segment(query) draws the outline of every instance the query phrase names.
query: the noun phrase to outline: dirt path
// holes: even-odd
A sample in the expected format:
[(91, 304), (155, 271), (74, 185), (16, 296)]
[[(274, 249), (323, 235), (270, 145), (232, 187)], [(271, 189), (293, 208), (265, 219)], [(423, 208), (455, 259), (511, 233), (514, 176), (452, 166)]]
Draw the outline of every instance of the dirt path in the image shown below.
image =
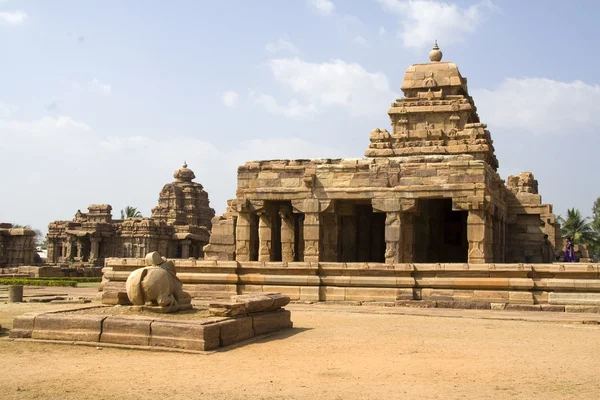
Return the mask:
[[(597, 399), (600, 395), (600, 326), (568, 323), (488, 320), (479, 318), (449, 318), (445, 316), (397, 315), (379, 307), (380, 314), (372, 314), (367, 307), (291, 306), (295, 329), (244, 346), (209, 355), (197, 355), (113, 349), (46, 344), (13, 342), (4, 337), (0, 338), (0, 351), (3, 367), (0, 377), (0, 391), (2, 399), (142, 399), (152, 398), (263, 399), (301, 399), (496, 398)], [(56, 309), (58, 305), (38, 304), (0, 304), (0, 325), (9, 326), (13, 316), (32, 310)], [(526, 315), (547, 313), (519, 313)]]

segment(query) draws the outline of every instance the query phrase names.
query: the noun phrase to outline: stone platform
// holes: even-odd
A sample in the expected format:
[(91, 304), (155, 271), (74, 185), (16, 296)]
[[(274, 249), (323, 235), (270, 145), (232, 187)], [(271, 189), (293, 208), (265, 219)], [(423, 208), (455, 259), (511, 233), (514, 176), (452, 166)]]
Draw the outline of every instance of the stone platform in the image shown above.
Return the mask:
[(290, 312), (280, 307), (290, 302), (288, 297), (269, 294), (258, 296), (243, 296), (223, 302), (216, 302), (210, 307), (222, 311), (234, 306), (239, 312), (232, 316), (218, 316), (208, 310), (206, 318), (186, 319), (182, 314), (172, 314), (168, 316), (128, 315), (111, 314), (111, 307), (103, 306), (82, 307), (52, 312), (30, 313), (17, 317), (9, 334), (11, 339), (26, 339), (96, 345), (101, 346), (105, 344), (127, 346), (138, 346), (145, 349), (159, 348), (164, 349), (182, 349), (192, 351), (209, 351), (251, 339), (258, 336), (293, 327)]
[[(237, 294), (257, 294), (263, 292), (278, 292), (290, 297), (292, 301), (351, 301), (366, 302), (431, 301), (447, 305), (451, 303), (469, 303), (486, 304), (486, 308), (490, 308), (492, 303), (524, 305), (585, 306), (600, 307), (600, 265), (589, 263), (554, 263), (542, 264), (512, 263), (465, 264), (453, 263), (400, 263), (394, 264), (376, 263), (282, 262), (258, 262), (189, 260), (174, 260), (178, 278), (182, 281), (184, 289), (196, 299), (228, 298)], [(114, 259), (108, 259), (104, 268), (103, 296), (117, 301), (118, 293), (124, 291), (125, 281), (131, 272), (144, 263), (142, 259)]]

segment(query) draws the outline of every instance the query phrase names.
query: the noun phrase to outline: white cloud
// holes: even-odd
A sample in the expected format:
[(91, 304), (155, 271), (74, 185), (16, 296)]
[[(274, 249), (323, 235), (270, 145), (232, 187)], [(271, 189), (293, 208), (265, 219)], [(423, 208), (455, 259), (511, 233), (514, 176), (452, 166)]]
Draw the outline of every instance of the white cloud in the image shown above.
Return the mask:
[(400, 21), (401, 28), (398, 32), (398, 37), (402, 40), (404, 47), (415, 48), (420, 48), (424, 46), (433, 44), (435, 39), (445, 44), (451, 44), (464, 40), (465, 35), (473, 33), (486, 17), (487, 13), (495, 7), (490, 0), (486, 0), (463, 9), (455, 4), (447, 3), (442, 1), (424, 0), (405, 1), (399, 0), (377, 0), (385, 10), (397, 15)]
[(332, 1), (328, 0), (308, 0), (309, 5), (313, 7), (319, 14), (327, 16), (332, 14), (335, 8), (335, 7)]
[[(106, 137), (99, 134), (86, 124), (65, 115), (57, 118), (45, 117), (33, 121), (0, 119), (0, 140), (3, 152), (0, 162), (0, 171), (15, 171), (3, 177), (2, 185), (18, 192), (18, 196), (0, 196), (0, 222), (5, 220), (29, 224), (44, 231), (50, 221), (58, 219), (71, 219), (78, 208), (84, 210), (89, 204), (104, 203), (113, 205), (113, 216), (125, 205), (137, 206), (147, 216), (156, 202), (158, 194), (164, 184), (173, 180), (172, 173), (186, 160), (197, 176), (196, 181), (203, 184), (208, 192), (212, 207), (220, 214), (225, 210), (227, 199), (235, 197), (237, 167), (247, 161), (260, 159), (334, 157), (347, 156), (338, 149), (296, 138), (271, 138), (237, 141), (221, 149), (208, 142), (190, 136), (168, 137), (126, 136)], [(227, 135), (227, 128), (223, 126), (223, 131), (214, 134)], [(44, 201), (40, 201), (41, 196), (48, 196)]]
[(10, 25), (19, 25), (24, 23), (28, 19), (28, 15), (22, 11), (13, 11), (11, 12), (5, 11), (0, 13), (0, 21)]
[(235, 108), (239, 102), (239, 94), (235, 91), (231, 90), (227, 90), (229, 91), (226, 91), (222, 94), (221, 99), (224, 105), (230, 108)]
[(4, 118), (8, 117), (14, 113), (17, 109), (17, 108), (11, 105), (0, 102), (0, 118)]
[(364, 46), (368, 46), (368, 42), (363, 36), (359, 35), (357, 35), (353, 40), (353, 42), (359, 45)]
[(291, 118), (302, 118), (309, 117), (316, 114), (317, 110), (314, 104), (301, 105), (295, 98), (290, 100), (287, 105), (283, 105), (273, 97), (270, 95), (260, 93), (258, 94), (251, 94), (251, 98), (254, 104), (261, 106), (268, 112), (275, 115), (279, 115)]
[(268, 43), (264, 48), (270, 53), (276, 53), (282, 51), (286, 51), (295, 54), (299, 53), (299, 49), (295, 45), (289, 41), (287, 37), (283, 37), (274, 42)]
[(341, 60), (332, 60), (320, 64), (307, 62), (297, 58), (277, 59), (269, 60), (267, 64), (276, 80), (294, 93), (304, 97), (304, 102), (320, 107), (340, 107), (346, 109), (352, 116), (373, 115), (380, 115), (397, 96), (389, 88), (387, 77), (382, 72), (368, 72), (361, 65), (354, 63), (347, 63)]
[(382, 26), (380, 26), (378, 31), (378, 35), (381, 37), (385, 36), (386, 31), (384, 27)]
[(91, 86), (94, 91), (107, 95), (111, 93), (112, 90), (111, 85), (102, 82), (96, 78), (94, 78), (90, 83)]
[(600, 116), (597, 106), (600, 102), (600, 86), (587, 84), (581, 81), (575, 81), (570, 83), (541, 78), (510, 78), (505, 80), (494, 90), (478, 89), (472, 91), (473, 96), (477, 103), (480, 117), (492, 127), (497, 128), (505, 128), (539, 135), (558, 134), (570, 134), (583, 131), (597, 131), (600, 127)]

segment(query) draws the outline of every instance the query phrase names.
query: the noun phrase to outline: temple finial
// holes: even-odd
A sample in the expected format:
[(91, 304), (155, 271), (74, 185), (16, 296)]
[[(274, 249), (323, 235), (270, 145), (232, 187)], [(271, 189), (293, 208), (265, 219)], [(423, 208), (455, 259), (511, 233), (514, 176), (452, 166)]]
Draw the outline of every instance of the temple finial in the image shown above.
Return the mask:
[(431, 62), (437, 62), (441, 61), (443, 54), (440, 50), (436, 39), (434, 45), (432, 49), (429, 53), (429, 58)]

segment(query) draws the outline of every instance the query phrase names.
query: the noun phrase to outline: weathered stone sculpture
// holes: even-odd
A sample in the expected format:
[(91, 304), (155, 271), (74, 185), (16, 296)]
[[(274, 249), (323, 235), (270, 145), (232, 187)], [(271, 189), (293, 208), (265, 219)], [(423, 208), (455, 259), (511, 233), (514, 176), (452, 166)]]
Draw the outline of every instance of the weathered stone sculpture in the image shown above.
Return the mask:
[(191, 308), (191, 297), (187, 292), (183, 291), (181, 281), (177, 278), (175, 267), (172, 261), (168, 261), (157, 252), (151, 252), (146, 255), (146, 262), (147, 266), (136, 270), (131, 273), (126, 282), (126, 290), (128, 298), (134, 306), (145, 306), (145, 309), (158, 312), (174, 312), (179, 310)]

